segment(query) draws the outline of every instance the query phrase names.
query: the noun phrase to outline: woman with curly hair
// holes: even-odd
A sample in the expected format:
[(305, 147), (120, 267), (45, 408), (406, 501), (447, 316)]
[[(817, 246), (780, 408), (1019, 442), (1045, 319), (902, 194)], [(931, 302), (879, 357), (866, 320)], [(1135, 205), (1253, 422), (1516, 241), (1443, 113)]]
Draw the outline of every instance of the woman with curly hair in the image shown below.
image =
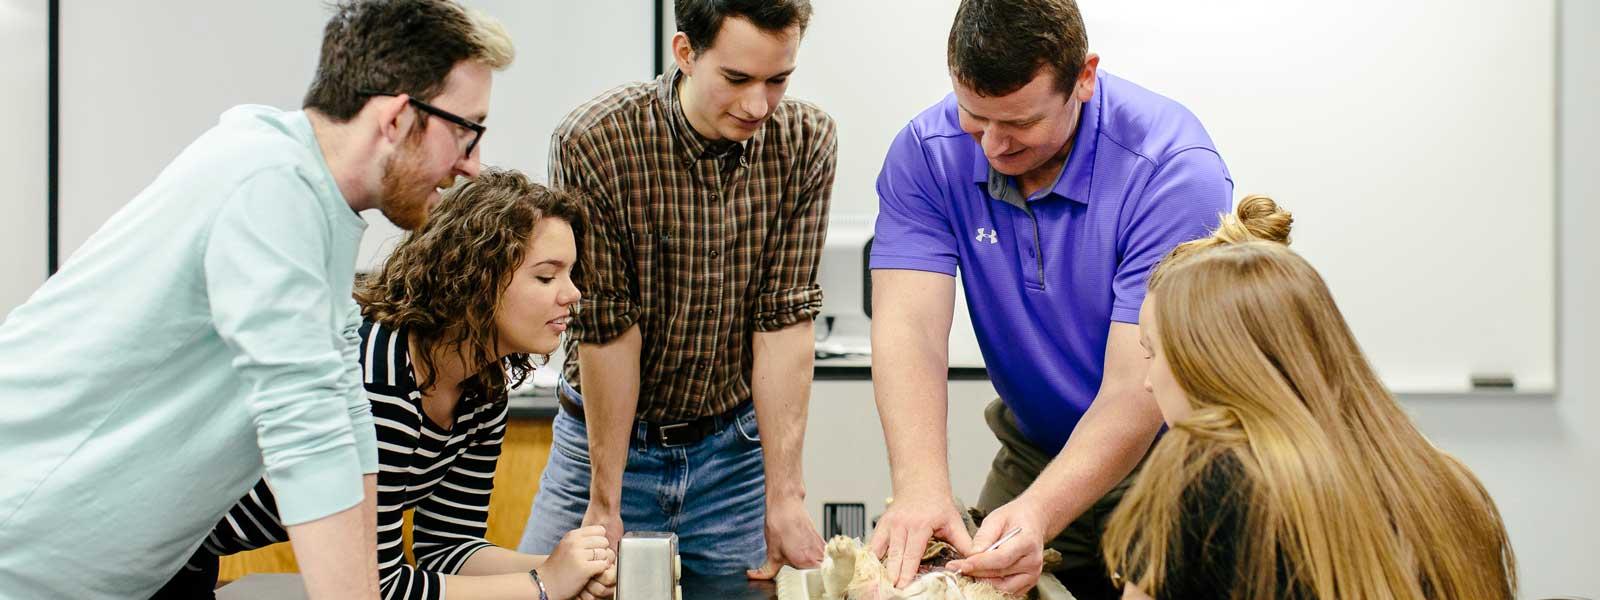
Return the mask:
[[(506, 427), (508, 389), (520, 383), (534, 368), (532, 356), (554, 352), (580, 296), (571, 278), (583, 227), (578, 207), (568, 194), (541, 186), (516, 171), (489, 170), (443, 196), (423, 226), (402, 239), (379, 272), (358, 283), (356, 295), (364, 316), (360, 360), (377, 430), (380, 468), (377, 481), (377, 555), (383, 598), (566, 598), (610, 596), (615, 579), (614, 558), (600, 526), (571, 531), (549, 556), (520, 554), (483, 540), (493, 477)], [(270, 482), (264, 479), (224, 517), (191, 560), (156, 598), (208, 597), (216, 581), (217, 557), (265, 546), (288, 538), (278, 519)], [(402, 536), (404, 511), (414, 509), (412, 532), (415, 567), (406, 561)]]
[(1245, 198), (1212, 236), (1177, 246), (1152, 275), (1140, 319), (1141, 340), (1151, 360), (1146, 380), (1170, 429), (1147, 460), (1142, 476), (1112, 515), (1103, 549), (1107, 566), (1125, 581), (1124, 598), (1495, 600), (1514, 598), (1516, 567), (1505, 529), (1489, 494), (1465, 466), (1430, 443), (1408, 418), (1366, 360), (1323, 280), (1306, 261), (1287, 247), (1292, 217), (1263, 195)]

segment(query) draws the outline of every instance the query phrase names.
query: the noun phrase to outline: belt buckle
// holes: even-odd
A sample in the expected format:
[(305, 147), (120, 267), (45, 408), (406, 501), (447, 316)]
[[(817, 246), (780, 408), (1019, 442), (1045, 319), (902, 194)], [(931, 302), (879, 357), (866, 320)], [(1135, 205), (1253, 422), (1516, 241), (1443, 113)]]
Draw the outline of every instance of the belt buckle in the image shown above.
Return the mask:
[(664, 425), (658, 427), (658, 434), (661, 440), (661, 446), (665, 448), (673, 448), (688, 445), (688, 442), (675, 442), (670, 440), (671, 434), (668, 432), (678, 429), (687, 429), (691, 424), (687, 422), (681, 422)]

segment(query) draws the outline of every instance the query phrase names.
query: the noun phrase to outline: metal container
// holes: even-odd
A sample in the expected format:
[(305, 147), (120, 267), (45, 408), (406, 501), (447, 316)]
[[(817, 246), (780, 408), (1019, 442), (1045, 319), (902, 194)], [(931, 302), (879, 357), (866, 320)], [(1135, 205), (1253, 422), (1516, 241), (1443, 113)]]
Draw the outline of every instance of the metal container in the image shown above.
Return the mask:
[(682, 600), (681, 575), (681, 564), (678, 553), (678, 539), (675, 533), (663, 532), (630, 532), (624, 534), (619, 543), (618, 554), (616, 600)]

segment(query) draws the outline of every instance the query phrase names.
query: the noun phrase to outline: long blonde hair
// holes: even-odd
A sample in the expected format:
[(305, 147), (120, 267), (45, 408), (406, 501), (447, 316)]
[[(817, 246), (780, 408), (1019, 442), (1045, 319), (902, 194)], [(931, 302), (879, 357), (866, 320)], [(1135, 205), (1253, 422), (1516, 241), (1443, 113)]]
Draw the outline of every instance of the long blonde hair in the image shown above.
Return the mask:
[(1111, 517), (1103, 548), (1108, 568), (1152, 595), (1160, 594), (1165, 575), (1184, 554), (1181, 519), (1205, 517), (1183, 514), (1183, 500), (1221, 460), (1233, 463), (1239, 480), (1231, 492), (1243, 501), (1235, 589), (1216, 592), (1234, 598), (1271, 598), (1294, 588), (1320, 599), (1512, 599), (1516, 585), (1514, 559), (1501, 518), (1488, 493), (1466, 467), (1427, 441), (1374, 374), (1318, 272), (1286, 246), (1292, 217), (1265, 196), (1246, 197), (1213, 235), (1178, 246), (1159, 267), (1150, 282), (1156, 340), (1194, 411), (1173, 425), (1150, 456), (1140, 478)]

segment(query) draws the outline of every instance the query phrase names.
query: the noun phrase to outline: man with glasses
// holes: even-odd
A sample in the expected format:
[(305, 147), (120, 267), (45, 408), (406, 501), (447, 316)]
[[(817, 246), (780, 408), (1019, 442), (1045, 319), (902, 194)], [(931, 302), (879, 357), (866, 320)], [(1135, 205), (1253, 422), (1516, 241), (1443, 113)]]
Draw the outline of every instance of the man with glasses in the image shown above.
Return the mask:
[(321, 60), (300, 112), (245, 105), (230, 110), (85, 243), (64, 266), (0, 326), (0, 595), (18, 598), (147, 598), (176, 572), (232, 504), (264, 476), (273, 487), (311, 598), (377, 598), (374, 507), (377, 455), (373, 424), (357, 358), (359, 315), (351, 297), (355, 255), (365, 224), (357, 212), (376, 208), (403, 229), (417, 227), (453, 179), (478, 173), (475, 149), (487, 111), (492, 71), (509, 65), (514, 50), (499, 24), (447, 0), (358, 0), (339, 6), (325, 30)]
[(547, 554), (565, 532), (582, 525), (605, 525), (614, 546), (624, 529), (676, 531), (684, 571), (705, 574), (735, 573), (759, 566), (752, 576), (771, 578), (782, 564), (816, 566), (822, 557), (823, 543), (805, 508), (800, 457), (813, 369), (813, 320), (823, 300), (816, 278), (835, 169), (836, 145), (834, 120), (814, 105), (783, 97), (812, 7), (806, 0), (677, 0), (675, 11), (680, 30), (672, 39), (675, 67), (654, 81), (619, 87), (579, 107), (558, 126), (551, 143), (550, 180), (586, 197), (587, 238), (575, 273), (586, 299), (572, 323), (552, 450), (519, 550)]
[[(487, 128), (483, 124), (458, 115), (413, 97), (405, 96), (406, 101), (412, 106), (433, 116), (441, 118), (459, 127), (456, 134), (463, 161), (472, 159), (477, 146)], [(381, 92), (368, 90), (360, 93), (367, 96), (377, 96), (402, 97), (399, 93)]]

